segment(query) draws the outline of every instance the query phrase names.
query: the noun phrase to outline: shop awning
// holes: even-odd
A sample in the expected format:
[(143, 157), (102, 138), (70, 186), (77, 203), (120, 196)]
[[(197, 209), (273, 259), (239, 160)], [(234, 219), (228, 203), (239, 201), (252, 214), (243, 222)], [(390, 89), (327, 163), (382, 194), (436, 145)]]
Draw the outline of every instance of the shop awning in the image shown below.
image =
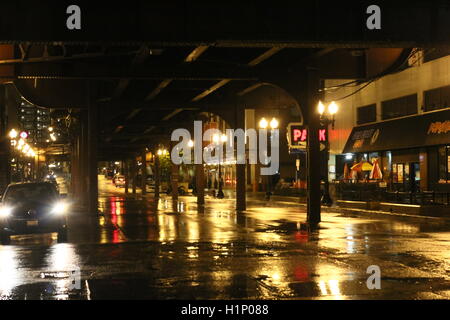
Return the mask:
[(428, 146), (450, 144), (450, 110), (432, 112), (420, 115), (402, 118), (401, 119), (384, 121), (378, 123), (354, 127), (344, 148), (343, 153), (373, 152), (422, 147)]

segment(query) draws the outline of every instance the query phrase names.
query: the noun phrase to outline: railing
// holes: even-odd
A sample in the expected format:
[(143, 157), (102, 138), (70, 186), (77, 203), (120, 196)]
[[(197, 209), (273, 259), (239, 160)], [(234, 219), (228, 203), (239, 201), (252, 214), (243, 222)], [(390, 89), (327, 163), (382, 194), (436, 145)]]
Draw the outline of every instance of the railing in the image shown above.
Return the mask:
[(345, 184), (336, 184), (336, 197), (341, 200), (364, 201), (373, 201), (422, 205), (450, 205), (450, 192), (437, 192), (433, 191), (413, 192), (387, 191), (386, 188), (381, 188), (374, 184), (368, 184), (354, 185), (350, 186)]

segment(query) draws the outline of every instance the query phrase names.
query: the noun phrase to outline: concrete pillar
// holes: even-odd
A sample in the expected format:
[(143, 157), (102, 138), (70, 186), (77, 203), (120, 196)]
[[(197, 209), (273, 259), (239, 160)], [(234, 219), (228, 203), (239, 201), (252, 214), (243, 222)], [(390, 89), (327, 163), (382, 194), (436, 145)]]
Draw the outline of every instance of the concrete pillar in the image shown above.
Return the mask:
[(77, 165), (76, 154), (76, 149), (77, 139), (75, 138), (71, 143), (71, 150), (70, 163), (71, 161), (70, 168), (70, 173), (71, 177), (70, 182), (70, 193), (73, 198), (76, 193), (75, 190), (76, 179), (74, 179), (76, 176)]
[(3, 192), (11, 181), (11, 152), (12, 148), (8, 136), (10, 124), (8, 122), (9, 120), (7, 112), (7, 108), (5, 96), (6, 96), (6, 88), (3, 84), (0, 88), (0, 147), (0, 192)]
[(204, 188), (205, 190), (204, 181), (205, 181), (204, 170), (203, 164), (195, 164), (196, 185), (197, 199), (197, 204), (200, 205), (204, 205), (205, 201)]
[(160, 165), (159, 156), (156, 152), (155, 154), (155, 166), (154, 170), (155, 188), (155, 198), (159, 198), (160, 188)]
[(81, 157), (80, 159), (81, 136), (81, 131), (77, 130), (76, 136), (74, 142), (73, 148), (72, 165), (71, 184), (72, 182), (72, 193), (74, 198), (77, 202), (81, 201), (80, 197), (81, 197), (81, 190), (80, 186), (82, 177), (81, 178), (80, 171), (80, 163)]
[(178, 201), (178, 188), (179, 170), (179, 166), (174, 164), (172, 164), (171, 171), (171, 180), (172, 196), (172, 200), (176, 201), (177, 199)]
[(97, 154), (98, 150), (98, 105), (95, 103), (90, 103), (88, 110), (88, 132), (87, 147), (88, 165), (87, 169), (88, 173), (88, 212), (98, 214), (98, 158)]
[(306, 119), (308, 133), (307, 138), (307, 170), (308, 174), (307, 205), (307, 220), (310, 225), (313, 226), (317, 225), (321, 220), (321, 193), (320, 174), (321, 164), (319, 135), (320, 123), (319, 113), (317, 111), (317, 106), (320, 99), (319, 88), (320, 90), (320, 81), (318, 69), (315, 65), (307, 68), (306, 89), (307, 87), (305, 106), (307, 108)]
[(144, 149), (141, 156), (142, 160), (142, 166), (141, 183), (142, 195), (145, 195), (146, 193), (146, 186), (147, 170), (146, 154), (146, 150)]
[(259, 163), (252, 165), (252, 170), (254, 171), (253, 189), (254, 192), (263, 191), (261, 190), (260, 189), (260, 181), (261, 177), (260, 173), (261, 167)]
[(131, 160), (131, 170), (132, 188), (132, 192), (134, 196), (136, 193), (137, 181), (136, 177), (137, 178), (136, 158), (134, 155), (133, 158)]
[[(259, 168), (257, 168), (257, 164), (249, 164), (247, 167), (248, 172), (247, 173), (250, 178), (250, 183), (252, 187), (253, 192), (259, 191), (258, 190), (258, 182), (259, 176), (257, 176), (257, 171), (259, 171)], [(256, 129), (255, 109), (245, 109), (245, 129)], [(249, 148), (248, 153), (257, 152), (257, 150), (250, 150)]]
[(129, 189), (130, 175), (129, 160), (127, 159), (123, 161), (124, 170), (125, 182), (125, 194), (127, 194), (129, 193)]
[[(246, 211), (246, 163), (243, 164), (236, 164), (236, 211)], [(237, 102), (235, 108), (235, 129), (245, 128), (245, 112), (243, 108)], [(239, 155), (237, 155), (237, 156), (239, 160)], [(244, 155), (244, 156), (246, 160), (246, 155)]]
[(80, 205), (87, 209), (88, 207), (88, 181), (89, 177), (88, 168), (89, 164), (88, 157), (88, 121), (87, 112), (83, 110), (80, 115), (80, 123), (81, 129), (80, 135), (79, 158), (79, 172), (78, 170), (79, 178), (79, 193)]

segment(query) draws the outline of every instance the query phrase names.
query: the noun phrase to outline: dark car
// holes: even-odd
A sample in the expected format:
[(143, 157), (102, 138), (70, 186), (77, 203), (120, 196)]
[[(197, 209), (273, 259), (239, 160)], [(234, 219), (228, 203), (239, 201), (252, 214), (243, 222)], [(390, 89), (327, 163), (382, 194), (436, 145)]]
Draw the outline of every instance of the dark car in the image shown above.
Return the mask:
[(0, 236), (2, 244), (9, 244), (11, 235), (39, 233), (58, 232), (58, 242), (65, 242), (67, 238), (67, 232), (66, 213), (68, 206), (66, 202), (60, 196), (54, 184), (47, 182), (41, 182), (37, 183), (24, 183), (10, 184), (4, 192), (0, 206)]

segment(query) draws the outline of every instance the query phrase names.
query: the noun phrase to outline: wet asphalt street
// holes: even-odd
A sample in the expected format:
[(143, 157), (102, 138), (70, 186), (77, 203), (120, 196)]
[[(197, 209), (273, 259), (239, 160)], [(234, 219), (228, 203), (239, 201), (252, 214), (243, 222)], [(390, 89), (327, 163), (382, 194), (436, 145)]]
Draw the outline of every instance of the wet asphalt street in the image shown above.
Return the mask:
[[(68, 243), (57, 243), (56, 234), (21, 236), (13, 237), (11, 245), (0, 247), (0, 299), (450, 299), (450, 221), (436, 218), (419, 218), (382, 215), (371, 216), (332, 211), (323, 213), (319, 231), (309, 232), (301, 227), (306, 218), (305, 208), (294, 203), (256, 200), (250, 200), (247, 213), (234, 213), (234, 199), (219, 200), (207, 197), (206, 208), (198, 208), (193, 197), (187, 195), (174, 204), (169, 197), (155, 201), (150, 195), (143, 198), (139, 195), (125, 197), (123, 189), (116, 189), (100, 176), (100, 217), (94, 217), (81, 212), (72, 212), (69, 218)], [(371, 265), (378, 265), (381, 271), (381, 289), (368, 290), (366, 268)], [(78, 267), (80, 271), (80, 278), (71, 275)]]

